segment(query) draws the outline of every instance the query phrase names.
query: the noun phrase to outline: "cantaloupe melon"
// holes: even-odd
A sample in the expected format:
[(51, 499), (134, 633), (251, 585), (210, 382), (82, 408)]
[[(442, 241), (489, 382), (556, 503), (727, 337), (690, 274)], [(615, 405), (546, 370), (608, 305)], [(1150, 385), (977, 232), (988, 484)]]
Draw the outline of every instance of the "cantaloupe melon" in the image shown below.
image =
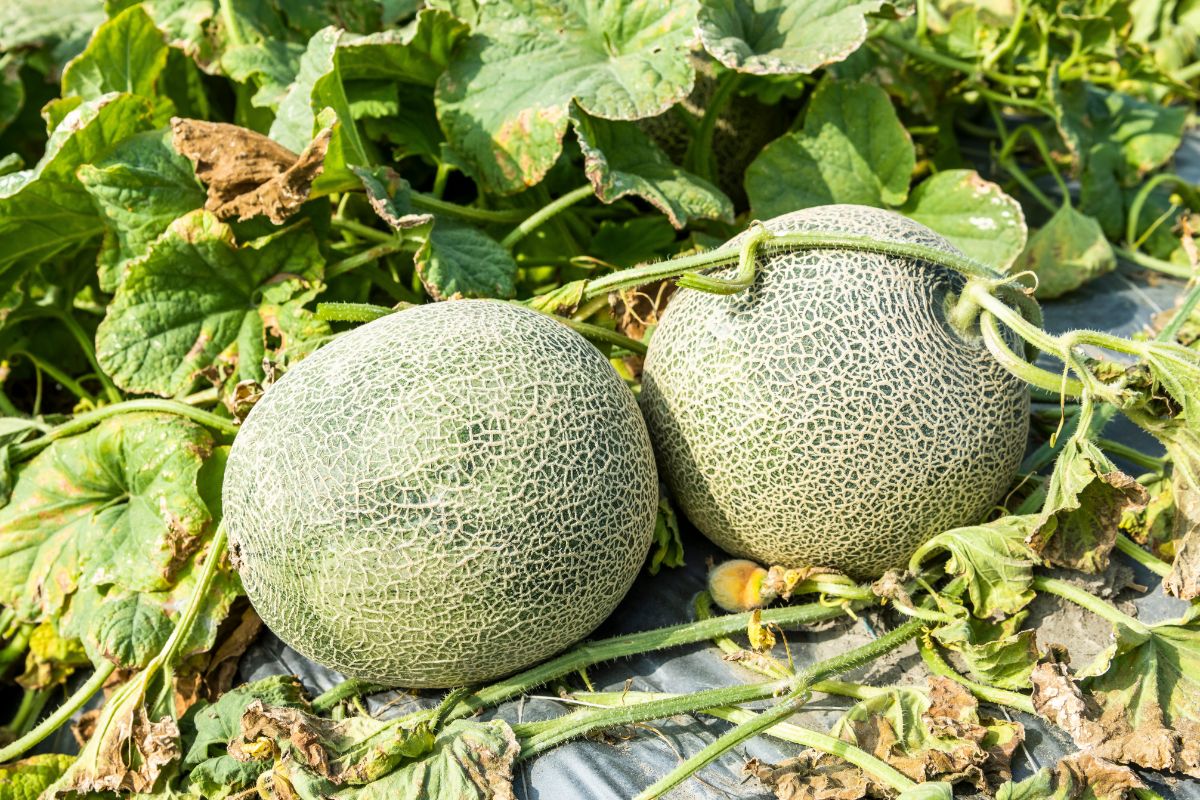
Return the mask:
[[(856, 577), (870, 577), (903, 563), (931, 535), (979, 519), (1010, 485), (1027, 441), (1029, 390), (991, 357), (980, 338), (957, 333), (945, 320), (945, 297), (964, 283), (960, 274), (923, 262), (875, 253), (810, 249), (763, 255), (753, 286), (733, 296), (683, 289), (674, 296), (651, 340), (643, 374), (642, 404), (664, 477), (689, 519), (727, 552), (769, 564), (830, 566)], [(837, 205), (799, 211), (766, 222), (769, 230), (855, 234), (911, 242), (959, 253), (946, 239), (902, 215), (873, 208)]]
[(407, 687), (445, 687), (487, 681), (541, 660), (587, 635), (624, 597), (648, 552), (658, 500), (657, 476), (648, 434), (632, 393), (600, 353), (577, 333), (537, 312), (495, 301), (449, 301), (398, 312), (349, 332), (295, 366), (270, 388), (248, 416), (231, 449), (224, 484), (224, 513), (233, 551), (249, 597), (270, 629), (305, 656), (348, 675)]

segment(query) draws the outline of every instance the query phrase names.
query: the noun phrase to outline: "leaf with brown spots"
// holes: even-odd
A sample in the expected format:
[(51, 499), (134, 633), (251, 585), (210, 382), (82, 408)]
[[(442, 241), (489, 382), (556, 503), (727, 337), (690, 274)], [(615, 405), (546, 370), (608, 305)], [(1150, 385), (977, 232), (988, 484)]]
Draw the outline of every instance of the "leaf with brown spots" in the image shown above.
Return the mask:
[(171, 120), (174, 147), (194, 164), (197, 176), (208, 188), (208, 197), (204, 207), (221, 219), (246, 220), (261, 214), (276, 224), (281, 224), (294, 214), (310, 196), (312, 184), (323, 172), (325, 156), (332, 136), (332, 127), (323, 128), (299, 155), (261, 134), (235, 125), (177, 118)]
[(1020, 783), (1007, 783), (997, 791), (997, 800), (1139, 800), (1146, 795), (1138, 791), (1147, 787), (1131, 769), (1105, 760), (1086, 752), (1069, 754), (1060, 760), (1053, 771), (1048, 766)]
[(1173, 544), (1175, 552), (1171, 571), (1163, 581), (1164, 592), (1188, 601), (1200, 597), (1200, 493), (1178, 475), (1171, 486), (1175, 504), (1174, 522), (1172, 530)]
[(90, 431), (54, 443), (20, 469), (10, 504), (0, 511), (0, 601), (14, 609), (22, 620), (43, 620), (56, 615), (79, 584), (95, 587), (113, 585), (135, 593), (169, 590), (210, 522), (210, 515), (197, 490), (197, 476), (204, 459), (212, 452), (213, 439), (204, 428), (174, 414), (128, 414), (106, 420)]

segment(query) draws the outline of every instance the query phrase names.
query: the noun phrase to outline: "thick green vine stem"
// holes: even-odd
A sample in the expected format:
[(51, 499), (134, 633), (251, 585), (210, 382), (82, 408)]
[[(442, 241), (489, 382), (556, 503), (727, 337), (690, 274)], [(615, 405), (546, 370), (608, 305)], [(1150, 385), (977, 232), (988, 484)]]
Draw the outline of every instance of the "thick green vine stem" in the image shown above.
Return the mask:
[(108, 418), (131, 412), (160, 412), (176, 414), (185, 417), (223, 434), (236, 435), (239, 427), (231, 420), (175, 400), (151, 398), (145, 398), (114, 403), (77, 416), (51, 429), (38, 438), (12, 446), (10, 456), (14, 463), (24, 460), (36, 454), (57, 440), (78, 434), (88, 430)]
[(83, 684), (60, 706), (27, 733), (0, 750), (0, 764), (19, 758), (64, 724), (92, 698), (97, 694), (117, 667), (114, 663), (105, 661), (95, 670), (90, 678)]
[[(790, 233), (776, 234), (767, 232), (753, 246), (756, 252), (777, 252), (798, 249), (840, 249), (876, 253), (898, 257), (916, 259), (947, 268), (964, 275), (994, 281), (1002, 278), (996, 271), (970, 258), (945, 252), (939, 249), (909, 242), (884, 241), (871, 236), (842, 234)], [(753, 268), (753, 258), (747, 266), (740, 263), (746, 247), (746, 242), (736, 247), (726, 246), (705, 252), (626, 269), (587, 282), (582, 292), (582, 302), (612, 291), (634, 287), (703, 270), (739, 264), (740, 268)], [(729, 284), (717, 280), (717, 291), (728, 292)], [(703, 289), (710, 284), (702, 282), (694, 287)], [(735, 280), (746, 277), (740, 273)]]
[[(682, 645), (690, 644), (745, 630), (755, 612), (746, 612), (615, 637), (605, 640), (583, 643), (555, 658), (479, 690), (451, 711), (448, 720), (464, 717), (480, 709), (490, 708), (536, 687), (599, 663)], [(838, 618), (844, 613), (843, 607), (812, 603), (761, 611), (761, 622), (787, 628)], [(399, 724), (407, 725), (433, 716), (430, 710), (422, 710), (396, 719)], [(851, 603), (853, 608), (864, 608), (867, 603)]]
[(677, 786), (693, 774), (732, 748), (791, 716), (802, 707), (810, 695), (813, 683), (867, 664), (920, 634), (924, 628), (923, 620), (913, 619), (868, 643), (845, 653), (807, 667), (788, 681), (789, 691), (785, 699), (772, 708), (736, 725), (716, 740), (686, 760), (638, 796), (638, 800), (647, 800), (658, 797)]
[(1171, 571), (1171, 565), (1157, 558), (1124, 535), (1118, 532), (1115, 545), (1117, 550), (1123, 553), (1155, 574), (1161, 577), (1166, 577)]
[(1050, 593), (1063, 598), (1105, 619), (1119, 628), (1124, 628), (1136, 637), (1143, 638), (1151, 635), (1151, 629), (1143, 623), (1125, 614), (1109, 603), (1074, 585), (1062, 580), (1043, 576), (1035, 576), (1031, 586), (1037, 591)]
[(522, 239), (538, 227), (568, 207), (595, 194), (595, 188), (589, 183), (576, 188), (565, 194), (536, 211), (523, 220), (508, 234), (501, 240), (501, 245), (510, 250)]

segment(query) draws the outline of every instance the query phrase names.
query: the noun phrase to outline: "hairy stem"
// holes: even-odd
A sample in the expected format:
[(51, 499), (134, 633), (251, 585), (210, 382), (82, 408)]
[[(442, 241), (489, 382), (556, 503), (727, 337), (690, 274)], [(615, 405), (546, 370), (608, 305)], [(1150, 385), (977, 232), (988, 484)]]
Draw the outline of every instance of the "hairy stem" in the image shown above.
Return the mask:
[(89, 363), (95, 371), (104, 388), (104, 392), (110, 403), (119, 403), (123, 397), (120, 392), (99, 364), (96, 356), (94, 343), (79, 323), (69, 311), (58, 310), (55, 315), (69, 332), (79, 345)]
[(19, 758), (66, 722), (98, 692), (116, 668), (116, 664), (105, 661), (93, 672), (92, 676), (73, 693), (64, 703), (27, 733), (0, 750), (0, 764)]
[(325, 275), (326, 279), (332, 279), (346, 273), (384, 257), (405, 250), (406, 242), (399, 238), (394, 238), (391, 242), (378, 244), (372, 247), (333, 264), (328, 267)]
[(141, 412), (159, 412), (177, 414), (224, 434), (235, 435), (239, 428), (231, 420), (175, 400), (151, 398), (144, 398), (116, 403), (79, 415), (53, 428), (40, 437), (12, 447), (10, 454), (14, 463), (33, 456), (57, 440), (84, 432), (106, 419), (126, 413)]
[(842, 654), (810, 666), (799, 672), (789, 682), (789, 695), (773, 708), (736, 725), (716, 740), (686, 760), (638, 796), (640, 800), (658, 797), (677, 786), (697, 771), (721, 756), (730, 749), (760, 733), (798, 711), (804, 704), (809, 696), (814, 682), (867, 664), (920, 634), (924, 627), (922, 620), (912, 620), (866, 644)]

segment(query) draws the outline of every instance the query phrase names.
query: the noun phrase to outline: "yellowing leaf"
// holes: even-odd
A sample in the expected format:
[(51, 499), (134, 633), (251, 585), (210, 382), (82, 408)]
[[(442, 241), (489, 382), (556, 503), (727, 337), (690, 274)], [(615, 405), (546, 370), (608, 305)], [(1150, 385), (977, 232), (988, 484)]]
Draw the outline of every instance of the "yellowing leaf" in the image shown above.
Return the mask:
[(81, 580), (91, 586), (115, 585), (133, 591), (154, 591), (170, 587), (211, 518), (196, 488), (197, 473), (213, 446), (212, 437), (201, 427), (176, 415), (130, 414), (111, 418), (86, 433), (55, 442), (21, 469), (10, 504), (0, 512), (0, 601), (14, 608), (22, 619), (41, 620), (57, 613)]

